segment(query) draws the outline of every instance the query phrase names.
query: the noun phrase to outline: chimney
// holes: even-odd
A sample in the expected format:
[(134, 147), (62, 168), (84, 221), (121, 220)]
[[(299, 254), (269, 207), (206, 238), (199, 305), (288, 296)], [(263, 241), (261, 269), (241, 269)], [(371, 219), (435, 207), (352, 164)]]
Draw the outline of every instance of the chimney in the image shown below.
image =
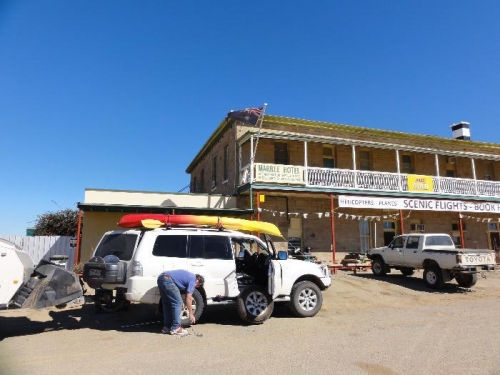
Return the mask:
[(466, 140), (470, 140), (470, 132), (469, 123), (464, 121), (459, 122), (459, 123), (451, 125), (452, 135), (454, 139)]

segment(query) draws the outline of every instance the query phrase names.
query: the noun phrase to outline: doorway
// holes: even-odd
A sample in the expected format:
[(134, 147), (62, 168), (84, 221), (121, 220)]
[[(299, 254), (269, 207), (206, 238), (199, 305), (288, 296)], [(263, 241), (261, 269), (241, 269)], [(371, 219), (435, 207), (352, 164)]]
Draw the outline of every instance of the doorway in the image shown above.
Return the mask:
[(383, 227), (384, 233), (383, 231), (384, 239), (384, 246), (387, 246), (393, 239), (396, 235), (396, 223), (393, 221), (384, 221), (383, 223)]
[(289, 241), (288, 243), (288, 247), (289, 251), (296, 250), (302, 251), (302, 218), (290, 218), (290, 224), (288, 230), (288, 237)]
[(498, 225), (497, 223), (489, 223), (488, 230), (489, 228), (489, 241), (490, 249), (494, 250), (496, 254), (496, 262), (500, 261), (500, 234), (499, 230)]
[(359, 221), (360, 243), (360, 250), (361, 254), (366, 254), (370, 248), (371, 246), (371, 236), (370, 223), (366, 220), (361, 220)]

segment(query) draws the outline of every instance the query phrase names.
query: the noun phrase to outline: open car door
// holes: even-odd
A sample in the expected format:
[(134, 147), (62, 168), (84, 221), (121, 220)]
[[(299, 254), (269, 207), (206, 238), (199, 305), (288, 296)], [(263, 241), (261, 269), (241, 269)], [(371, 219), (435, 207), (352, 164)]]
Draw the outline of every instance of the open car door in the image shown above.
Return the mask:
[(269, 251), (270, 257), (269, 265), (268, 270), (268, 292), (274, 301), (278, 295), (281, 289), (281, 266), (279, 262), (274, 259), (277, 253), (274, 244), (269, 235), (265, 234), (264, 237), (268, 251)]

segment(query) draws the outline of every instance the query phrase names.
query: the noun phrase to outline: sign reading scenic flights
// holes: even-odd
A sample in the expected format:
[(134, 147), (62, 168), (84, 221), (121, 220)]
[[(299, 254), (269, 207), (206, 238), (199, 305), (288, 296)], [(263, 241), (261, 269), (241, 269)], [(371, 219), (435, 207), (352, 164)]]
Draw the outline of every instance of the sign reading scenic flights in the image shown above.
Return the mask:
[(433, 178), (431, 176), (427, 176), (415, 175), (410, 174), (409, 176), (408, 174), (408, 191), (415, 192), (421, 192), (419, 193), (426, 192), (434, 192)]
[(491, 213), (500, 213), (500, 202), (473, 202), (446, 200), (423, 199), (405, 198), (386, 198), (358, 196), (351, 196), (339, 195), (339, 207), (360, 208), (406, 210), (444, 211), (462, 212)]
[(259, 182), (287, 183), (296, 184), (305, 184), (304, 177), (304, 168), (299, 166), (295, 166), (275, 164), (255, 163), (255, 180)]

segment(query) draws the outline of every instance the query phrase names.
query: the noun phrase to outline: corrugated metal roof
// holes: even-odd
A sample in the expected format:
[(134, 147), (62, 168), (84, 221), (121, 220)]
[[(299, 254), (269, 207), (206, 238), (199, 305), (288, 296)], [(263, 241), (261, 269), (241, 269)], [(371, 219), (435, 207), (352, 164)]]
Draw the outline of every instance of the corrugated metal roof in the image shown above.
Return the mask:
[(205, 215), (228, 216), (241, 216), (253, 214), (253, 210), (241, 209), (222, 209), (204, 208), (182, 207), (149, 206), (139, 205), (131, 206), (133, 205), (121, 205), (99, 204), (94, 204), (78, 203), (77, 206), (81, 211), (100, 212), (112, 212), (135, 213), (177, 213), (190, 214)]
[[(280, 130), (289, 135), (294, 134), (296, 138), (305, 137), (313, 137), (317, 140), (326, 139), (335, 140), (340, 143), (340, 139), (345, 144), (365, 144), (370, 147), (414, 150), (422, 152), (437, 152), (441, 154), (460, 155), (487, 158), (494, 160), (500, 160), (500, 148), (499, 144), (457, 139), (428, 135), (361, 127), (349, 125), (270, 115), (264, 115), (262, 136), (267, 130)], [(197, 154), (185, 171), (189, 174), (192, 169), (222, 133), (228, 124), (232, 124), (234, 120), (223, 120)], [(255, 128), (255, 133), (259, 129)]]

